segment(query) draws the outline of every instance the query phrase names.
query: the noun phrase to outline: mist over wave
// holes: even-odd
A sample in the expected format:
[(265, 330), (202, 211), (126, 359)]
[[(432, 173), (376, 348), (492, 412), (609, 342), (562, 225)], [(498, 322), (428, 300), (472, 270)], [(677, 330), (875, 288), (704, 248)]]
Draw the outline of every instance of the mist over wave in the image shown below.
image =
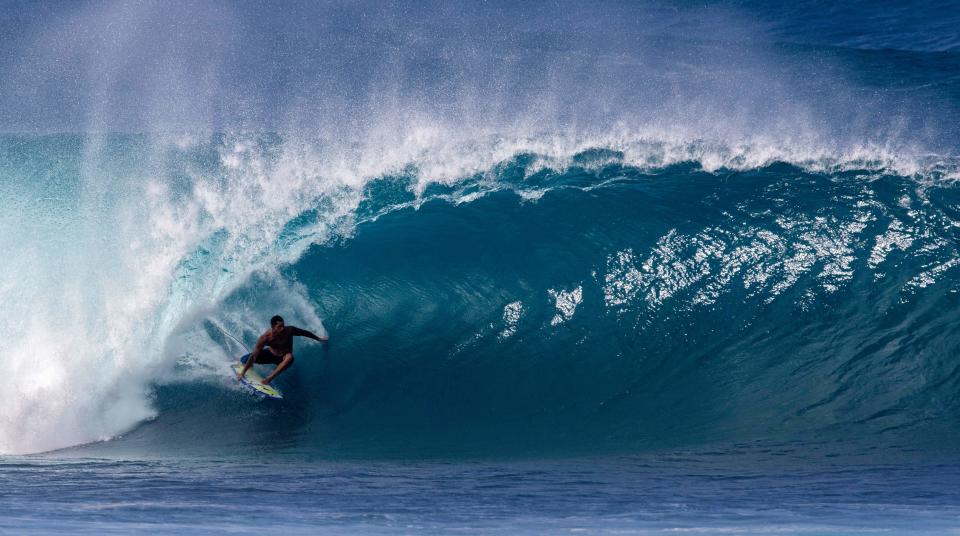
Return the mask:
[[(0, 245), (8, 253), (0, 285), (0, 331), (11, 341), (2, 359), (14, 385), (0, 394), (0, 453), (36, 452), (127, 435), (118, 443), (149, 451), (185, 449), (202, 425), (208, 431), (197, 451), (241, 445), (321, 454), (493, 450), (506, 439), (522, 452), (613, 450), (721, 439), (826, 434), (837, 427), (886, 434), (921, 428), (932, 437), (955, 431), (957, 371), (947, 360), (958, 344), (950, 332), (956, 297), (957, 58), (931, 44), (883, 54), (829, 35), (816, 43), (793, 40), (789, 23), (772, 28), (754, 22), (749, 4), (676, 9), (653, 5), (585, 8), (403, 9), (381, 6), (293, 5), (293, 17), (233, 4), (78, 4), (38, 22), (20, 5), (5, 24), (25, 23), (8, 37), (0, 65), (0, 119), (7, 134), (0, 139)], [(282, 311), (294, 324), (329, 330), (334, 343), (327, 352), (302, 344), (296, 370), (283, 379), (291, 401), (235, 417), (226, 410), (245, 400), (223, 371), (240, 351), (217, 326), (251, 343), (270, 315)]]

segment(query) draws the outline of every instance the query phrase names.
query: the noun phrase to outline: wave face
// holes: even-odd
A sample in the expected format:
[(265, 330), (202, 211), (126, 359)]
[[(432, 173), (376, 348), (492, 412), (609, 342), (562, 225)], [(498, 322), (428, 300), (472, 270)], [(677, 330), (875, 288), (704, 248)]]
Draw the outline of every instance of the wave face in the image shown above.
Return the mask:
[[(409, 199), (417, 205), (360, 225), (347, 245), (313, 249), (285, 272), (328, 319), (336, 340), (327, 354), (311, 349), (288, 389), (309, 418), (290, 430), (292, 446), (338, 453), (551, 452), (629, 450), (704, 441), (870, 437), (877, 442), (916, 442), (956, 431), (958, 369), (954, 359), (957, 289), (956, 188), (919, 186), (909, 178), (861, 171), (829, 175), (778, 164), (718, 177), (689, 164), (644, 171), (607, 161), (602, 165), (535, 172), (521, 156), (495, 171), (492, 191), (466, 203), (483, 181), (462, 183), (449, 199)], [(410, 186), (399, 178), (372, 182), (360, 212)], [(229, 303), (258, 303), (259, 282), (238, 292)]]
[[(0, 64), (0, 116), (11, 133), (0, 136), (0, 245), (6, 254), (0, 285), (0, 332), (9, 343), (0, 360), (12, 381), (0, 394), (0, 454), (39, 452), (106, 440), (87, 449), (141, 454), (291, 453), (302, 457), (512, 455), (622, 452), (718, 441), (864, 441), (868, 444), (933, 445), (958, 431), (957, 307), (960, 150), (956, 45), (948, 28), (887, 34), (890, 12), (850, 19), (853, 35), (791, 8), (745, 3), (699, 8), (601, 6), (597, 11), (502, 8), (462, 13), (303, 5), (296, 19), (278, 19), (249, 7), (142, 4), (111, 9), (87, 3), (13, 33)], [(288, 399), (273, 405), (250, 399), (230, 380), (228, 363), (243, 351), (225, 332), (249, 345), (277, 312), (294, 325), (331, 334), (328, 348), (300, 342), (296, 366), (278, 380)], [(326, 32), (305, 31), (304, 22), (323, 18)], [(12, 23), (34, 20), (13, 8)], [(190, 32), (170, 32), (186, 19)]]
[[(469, 177), (443, 182), (424, 182), (415, 169), (354, 184), (304, 178), (309, 167), (274, 137), (240, 140), (219, 136), (164, 154), (170, 168), (162, 181), (138, 176), (142, 138), (108, 139), (114, 176), (132, 173), (126, 188), (92, 188), (59, 175), (17, 186), (24, 216), (9, 224), (32, 233), (28, 243), (8, 234), (6, 250), (21, 255), (15, 277), (4, 288), (13, 341), (6, 363), (18, 379), (4, 394), (4, 450), (41, 450), (112, 437), (147, 420), (109, 448), (208, 452), (274, 449), (314, 455), (368, 455), (620, 451), (705, 441), (853, 437), (895, 441), (930, 440), (956, 432), (957, 391), (956, 338), (958, 191), (953, 181), (906, 177), (883, 170), (857, 169), (829, 172), (778, 162), (753, 168), (707, 171), (696, 160), (652, 167), (628, 162), (627, 151), (596, 147), (573, 154), (558, 168), (558, 158), (522, 153)], [(255, 403), (229, 380), (228, 362), (242, 352), (224, 330), (249, 344), (276, 312), (300, 326), (332, 334), (328, 349), (301, 342), (296, 367), (280, 381), (289, 398), (281, 404)], [(6, 141), (22, 172), (62, 150), (60, 164), (71, 169), (76, 138)]]

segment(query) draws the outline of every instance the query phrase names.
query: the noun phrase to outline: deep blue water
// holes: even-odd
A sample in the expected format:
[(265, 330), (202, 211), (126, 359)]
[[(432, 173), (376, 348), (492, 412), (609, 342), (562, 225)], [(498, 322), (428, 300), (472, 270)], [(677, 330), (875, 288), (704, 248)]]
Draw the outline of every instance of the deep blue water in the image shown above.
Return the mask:
[(0, 530), (16, 534), (26, 529), (50, 534), (221, 533), (251, 534), (269, 530), (290, 534), (507, 534), (530, 533), (650, 534), (688, 533), (783, 534), (946, 534), (957, 530), (959, 475), (955, 464), (934, 461), (894, 463), (881, 459), (819, 457), (831, 451), (823, 445), (738, 444), (719, 449), (683, 450), (626, 457), (512, 461), (288, 462), (267, 459), (240, 462), (221, 459), (141, 460), (35, 457), (6, 459), (3, 466), (5, 514)]
[[(633, 533), (940, 534), (960, 531), (960, 367), (957, 329), (960, 275), (960, 8), (952, 4), (768, 2), (518, 5), (288, 4), (284, 7), (213, 3), (37, 5), (0, 2), (0, 294), (8, 387), (0, 397), (0, 533), (254, 533)], [(236, 386), (228, 364), (248, 350), (273, 314), (331, 338), (328, 344), (297, 341), (295, 366), (277, 379), (284, 401), (259, 400)]]

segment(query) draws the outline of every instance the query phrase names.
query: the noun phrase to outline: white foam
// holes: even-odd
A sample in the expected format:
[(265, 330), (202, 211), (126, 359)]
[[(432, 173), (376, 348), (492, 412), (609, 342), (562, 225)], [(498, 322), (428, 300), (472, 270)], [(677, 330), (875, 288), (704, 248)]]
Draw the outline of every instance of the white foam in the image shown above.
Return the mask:
[(606, 307), (621, 313), (635, 306), (641, 299), (649, 311), (654, 311), (683, 293), (689, 294), (673, 308), (687, 308), (712, 305), (722, 295), (733, 290), (733, 281), (739, 277), (750, 296), (765, 295), (764, 301), (771, 302), (792, 287), (806, 274), (815, 274), (821, 293), (834, 293), (853, 279), (857, 245), (868, 222), (876, 218), (871, 212), (861, 210), (854, 213), (851, 220), (846, 221), (833, 217), (780, 217), (775, 221), (784, 231), (783, 235), (751, 226), (729, 229), (708, 227), (694, 234), (682, 234), (673, 229), (659, 239), (642, 258), (630, 247), (607, 257), (603, 288)]
[(640, 291), (644, 278), (643, 274), (635, 267), (635, 256), (632, 249), (627, 249), (610, 256), (607, 261), (607, 269), (604, 278), (604, 300), (607, 308), (617, 308), (622, 311), (626, 305), (632, 302)]
[(901, 221), (894, 219), (890, 223), (886, 232), (876, 238), (876, 241), (868, 260), (868, 264), (870, 268), (876, 270), (891, 252), (895, 249), (899, 249), (906, 252), (914, 242), (913, 229), (904, 226)]
[[(151, 387), (183, 354), (175, 338), (197, 311), (208, 309), (254, 271), (295, 260), (311, 244), (327, 240), (336, 233), (349, 232), (351, 217), (361, 197), (355, 182), (319, 177), (315, 162), (286, 150), (278, 157), (267, 157), (252, 140), (240, 137), (221, 151), (222, 172), (192, 171), (186, 181), (174, 182), (149, 168), (117, 171), (94, 155), (80, 180), (76, 208), (59, 204), (23, 215), (34, 219), (40, 230), (26, 248), (7, 232), (0, 245), (16, 255), (13, 271), (4, 273), (1, 298), (8, 303), (0, 328), (10, 341), (3, 361), (14, 386), (0, 393), (5, 410), (0, 417), (0, 453), (35, 452), (109, 438), (155, 415), (150, 402)], [(285, 228), (294, 217), (321, 203), (326, 209), (291, 232)], [(321, 321), (303, 305), (287, 303), (316, 329), (324, 331)], [(24, 191), (21, 199), (4, 200), (36, 205), (44, 192)], [(182, 148), (190, 141), (179, 137), (167, 145)]]
[(521, 301), (515, 301), (505, 305), (503, 312), (503, 321), (504, 327), (500, 334), (499, 338), (502, 340), (512, 337), (517, 331), (519, 321), (523, 313), (523, 305)]
[(908, 290), (922, 289), (934, 284), (948, 271), (960, 265), (960, 259), (953, 258), (946, 261), (929, 265), (923, 271), (912, 278), (904, 287)]
[(553, 326), (559, 325), (571, 319), (574, 315), (578, 306), (582, 302), (583, 296), (583, 289), (581, 285), (569, 291), (549, 289), (547, 291), (550, 298), (554, 300), (554, 304), (557, 311), (550, 324)]

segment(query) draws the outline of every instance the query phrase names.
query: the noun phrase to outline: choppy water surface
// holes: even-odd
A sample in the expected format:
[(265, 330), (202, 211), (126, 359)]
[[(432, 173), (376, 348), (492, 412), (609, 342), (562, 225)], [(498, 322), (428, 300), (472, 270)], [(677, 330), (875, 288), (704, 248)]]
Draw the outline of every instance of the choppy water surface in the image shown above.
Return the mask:
[(733, 445), (723, 450), (662, 453), (640, 457), (514, 462), (437, 462), (291, 463), (209, 460), (161, 460), (135, 461), (33, 458), (8, 459), (3, 466), (5, 514), (0, 529), (14, 533), (26, 529), (48, 533), (259, 533), (269, 529), (286, 533), (379, 534), (422, 534), (445, 533), (492, 534), (561, 533), (618, 534), (729, 533), (740, 534), (942, 534), (957, 531), (960, 472), (955, 464), (927, 463), (866, 464), (848, 459), (841, 463), (819, 460), (811, 467), (794, 446)]

